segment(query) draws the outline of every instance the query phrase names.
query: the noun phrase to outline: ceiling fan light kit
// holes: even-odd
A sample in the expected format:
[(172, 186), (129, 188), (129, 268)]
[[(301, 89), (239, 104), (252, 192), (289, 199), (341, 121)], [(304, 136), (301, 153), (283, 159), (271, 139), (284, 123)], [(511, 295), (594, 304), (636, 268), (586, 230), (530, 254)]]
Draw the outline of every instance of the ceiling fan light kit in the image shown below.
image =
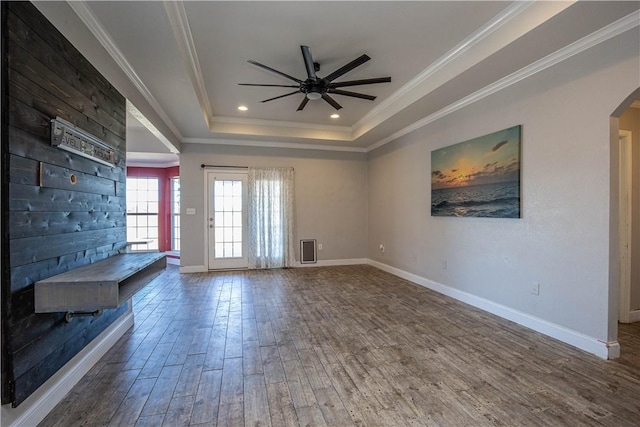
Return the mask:
[(335, 80), (371, 59), (368, 55), (364, 54), (323, 78), (316, 75), (320, 68), (319, 63), (314, 62), (309, 47), (302, 45), (301, 49), (307, 75), (307, 80), (301, 80), (253, 60), (247, 61), (250, 63), (287, 79), (294, 81), (296, 85), (238, 83), (239, 85), (246, 86), (275, 87), (294, 88), (298, 89), (289, 93), (263, 100), (263, 103), (301, 93), (305, 96), (296, 111), (300, 111), (304, 109), (309, 100), (317, 100), (322, 99), (338, 111), (343, 107), (328, 94), (345, 96), (374, 101), (375, 96), (343, 90), (339, 88), (352, 86), (385, 83), (391, 82), (391, 77), (384, 77), (338, 82), (333, 82)]

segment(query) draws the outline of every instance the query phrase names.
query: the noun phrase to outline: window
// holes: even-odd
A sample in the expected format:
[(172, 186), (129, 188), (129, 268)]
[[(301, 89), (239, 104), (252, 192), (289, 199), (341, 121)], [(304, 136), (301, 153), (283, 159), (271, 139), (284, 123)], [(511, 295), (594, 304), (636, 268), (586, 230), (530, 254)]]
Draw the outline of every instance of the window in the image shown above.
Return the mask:
[(242, 217), (242, 208), (243, 204), (242, 195), (242, 180), (216, 180), (214, 186), (214, 207), (215, 241), (215, 258), (237, 258), (243, 256), (242, 246), (243, 242)]
[(132, 242), (131, 247), (131, 251), (142, 250), (158, 250), (159, 187), (157, 178), (148, 178), (128, 177), (126, 187), (127, 221), (127, 241)]
[(171, 242), (171, 247), (172, 251), (180, 251), (180, 177), (173, 177), (171, 180)]

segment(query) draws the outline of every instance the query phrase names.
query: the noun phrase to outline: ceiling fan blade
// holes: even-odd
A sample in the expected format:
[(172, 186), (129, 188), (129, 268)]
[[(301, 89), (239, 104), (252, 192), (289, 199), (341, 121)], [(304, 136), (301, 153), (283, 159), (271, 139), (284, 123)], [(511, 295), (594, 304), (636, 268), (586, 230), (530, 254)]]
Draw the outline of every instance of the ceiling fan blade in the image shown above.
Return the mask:
[(297, 111), (302, 111), (305, 107), (309, 100), (306, 96), (305, 96), (297, 109)]
[(248, 60), (248, 62), (259, 67), (267, 70), (274, 73), (282, 76), (286, 78), (294, 81), (300, 84), (302, 83), (302, 81), (296, 78), (284, 73), (267, 66), (263, 64), (261, 64), (253, 60)]
[(301, 48), (302, 53), (308, 78), (312, 80), (317, 80), (317, 77), (315, 73), (315, 68), (311, 52), (309, 47), (302, 45)]
[(263, 103), (267, 102), (281, 98), (289, 96), (300, 93), (299, 89), (298, 91), (297, 89), (296, 91), (275, 97), (271, 98), (261, 101)]
[(330, 83), (330, 87), (335, 88), (353, 86), (360, 85), (364, 85), (391, 82), (391, 77), (383, 77), (379, 78), (375, 78), (349, 81)]
[(268, 84), (256, 84), (242, 83), (238, 83), (238, 85), (245, 86), (250, 86), (269, 87), (278, 87), (293, 88), (297, 88), (300, 86), (294, 85), (288, 85)]
[(323, 93), (322, 98), (324, 100), (337, 110), (341, 109), (343, 107), (338, 103), (332, 98), (328, 95)]
[(331, 89), (331, 88), (327, 91), (330, 93), (340, 95), (347, 96), (364, 99), (372, 101), (376, 99), (376, 96), (374, 96), (347, 91), (336, 89)]
[(364, 54), (342, 67), (325, 77), (326, 80), (330, 82), (339, 77), (347, 73), (357, 67), (363, 64), (371, 59), (368, 55)]

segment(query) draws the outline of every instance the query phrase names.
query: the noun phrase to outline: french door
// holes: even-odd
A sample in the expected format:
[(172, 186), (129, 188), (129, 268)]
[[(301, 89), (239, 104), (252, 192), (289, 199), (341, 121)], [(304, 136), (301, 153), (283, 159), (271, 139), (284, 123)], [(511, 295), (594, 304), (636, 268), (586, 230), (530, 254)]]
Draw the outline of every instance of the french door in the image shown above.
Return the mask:
[(247, 254), (247, 172), (223, 172), (209, 171), (207, 175), (207, 219), (208, 241), (208, 269), (235, 269), (248, 267)]

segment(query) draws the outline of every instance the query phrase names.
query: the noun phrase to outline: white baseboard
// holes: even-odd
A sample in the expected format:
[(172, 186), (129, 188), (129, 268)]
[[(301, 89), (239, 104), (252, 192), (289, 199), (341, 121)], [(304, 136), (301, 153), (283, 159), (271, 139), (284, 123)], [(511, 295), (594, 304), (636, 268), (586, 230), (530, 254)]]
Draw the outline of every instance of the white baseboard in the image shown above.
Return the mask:
[(620, 345), (618, 341), (612, 341), (614, 342), (610, 342), (606, 343), (606, 345), (608, 352), (606, 359), (612, 360), (613, 359), (618, 359), (620, 356), (621, 349)]
[(315, 263), (304, 263), (296, 262), (294, 266), (296, 268), (316, 267), (333, 266), (356, 265), (364, 264), (368, 264), (368, 259), (364, 258), (357, 259), (346, 259), (324, 260), (319, 260)]
[(196, 266), (181, 266), (180, 269), (180, 273), (197, 273), (208, 272), (207, 266), (203, 265), (198, 265)]
[(619, 357), (620, 349), (618, 341), (604, 342), (592, 337), (545, 320), (497, 303), (419, 276), (374, 260), (369, 259), (368, 264), (402, 278), (483, 310), (514, 322), (593, 354), (604, 359), (611, 359)]
[(175, 265), (179, 266), (180, 264), (180, 260), (179, 258), (167, 257), (166, 256), (166, 260), (167, 264)]
[(629, 322), (631, 323), (640, 321), (640, 310), (634, 310), (629, 313)]
[(21, 427), (38, 425), (47, 415), (118, 340), (127, 330), (133, 326), (134, 320), (133, 312), (129, 310), (90, 343), (23, 402), (16, 408), (11, 408), (10, 404), (2, 405), (1, 412), (1, 425), (7, 427), (12, 426)]
[[(320, 260), (316, 262), (318, 263), (302, 264), (297, 261), (294, 265), (295, 268), (313, 267), (334, 266), (351, 265), (368, 264), (368, 259), (364, 258), (360, 258), (356, 259), (347, 259), (325, 260)], [(180, 273), (200, 273), (210, 271), (203, 265), (198, 266), (184, 266), (180, 267)]]

